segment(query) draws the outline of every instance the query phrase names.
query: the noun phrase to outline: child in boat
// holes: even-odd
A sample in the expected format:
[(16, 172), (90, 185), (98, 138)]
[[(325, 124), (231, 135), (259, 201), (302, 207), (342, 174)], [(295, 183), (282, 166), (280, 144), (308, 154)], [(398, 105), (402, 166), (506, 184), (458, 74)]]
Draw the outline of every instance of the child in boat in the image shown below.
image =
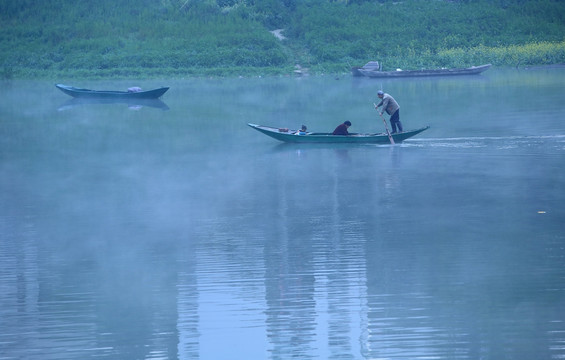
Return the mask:
[(304, 124), (303, 126), (302, 124), (301, 129), (300, 129), (295, 132), (295, 135), (306, 135), (306, 132), (307, 128)]

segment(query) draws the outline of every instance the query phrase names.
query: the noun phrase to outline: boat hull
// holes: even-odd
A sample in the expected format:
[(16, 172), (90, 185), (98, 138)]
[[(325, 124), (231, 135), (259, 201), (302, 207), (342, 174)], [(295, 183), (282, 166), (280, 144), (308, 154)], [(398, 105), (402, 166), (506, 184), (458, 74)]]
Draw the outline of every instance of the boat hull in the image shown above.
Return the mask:
[(144, 91), (133, 92), (127, 91), (102, 91), (78, 88), (60, 84), (56, 84), (55, 86), (66, 94), (76, 98), (105, 99), (156, 99), (162, 96), (169, 88), (165, 87)]
[(354, 74), (361, 74), (362, 76), (374, 78), (390, 78), (413, 77), (443, 76), (464, 75), (472, 75), (479, 74), (487, 70), (491, 67), (491, 64), (485, 64), (487, 65), (475, 66), (468, 68), (439, 69), (427, 70), (410, 70), (388, 71), (382, 71), (368, 70), (361, 68), (356, 68)]
[[(330, 133), (317, 133), (309, 132), (305, 135), (296, 135), (294, 130), (282, 129), (248, 123), (248, 126), (264, 134), (282, 142), (293, 143), (346, 143), (369, 144), (390, 144), (390, 141), (386, 133), (368, 134), (334, 135)], [(420, 133), (428, 129), (428, 126), (422, 128), (398, 133), (392, 135), (395, 143), (399, 143)]]

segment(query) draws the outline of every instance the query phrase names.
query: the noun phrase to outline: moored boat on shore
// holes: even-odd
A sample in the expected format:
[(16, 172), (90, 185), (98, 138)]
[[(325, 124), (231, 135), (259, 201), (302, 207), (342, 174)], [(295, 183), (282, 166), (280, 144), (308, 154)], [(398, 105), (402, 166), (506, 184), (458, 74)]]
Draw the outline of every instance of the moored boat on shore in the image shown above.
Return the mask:
[[(380, 71), (373, 66), (352, 68), (352, 74), (355, 76), (363, 76), (373, 78), (389, 78), (412, 77), (441, 76), (466, 75), (474, 75), (479, 74), (487, 70), (491, 67), (491, 64), (484, 64), (486, 65), (475, 66), (464, 68), (433, 69), (413, 70)], [(367, 64), (373, 63), (371, 62)]]
[(61, 84), (55, 84), (56, 87), (66, 94), (76, 98), (85, 98), (108, 99), (124, 98), (135, 99), (156, 99), (162, 96), (170, 87), (163, 87), (144, 91), (137, 87), (131, 88), (127, 91), (97, 90), (78, 88)]

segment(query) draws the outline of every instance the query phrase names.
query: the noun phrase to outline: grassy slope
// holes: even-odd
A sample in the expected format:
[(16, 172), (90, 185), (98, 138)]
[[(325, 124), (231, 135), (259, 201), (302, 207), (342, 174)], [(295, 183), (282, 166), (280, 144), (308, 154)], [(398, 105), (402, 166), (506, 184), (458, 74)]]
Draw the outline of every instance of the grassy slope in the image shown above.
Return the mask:
[[(0, 0), (0, 78), (61, 77), (134, 77), (290, 73), (296, 63), (318, 72), (344, 72), (352, 65), (358, 65), (370, 60), (379, 60), (391, 68), (405, 68), (465, 66), (488, 62), (502, 66), (565, 63), (565, 2), (552, 0), (511, 0), (491, 1), (482, 0), (459, 2), (409, 0), (399, 3), (370, 1), (347, 5), (344, 1), (307, 0), (282, 2), (273, 0), (256, 1), (257, 5), (248, 0), (160, 0), (115, 0), (93, 1), (51, 0)], [(284, 26), (287, 39), (281, 42), (267, 31)]]
[[(465, 66), (481, 63), (491, 63), (498, 65), (515, 66), (519, 63), (540, 64), (563, 62), (565, 58), (565, 2), (549, 1), (515, 1), (508, 6), (500, 6), (494, 1), (447, 2), (439, 1), (406, 1), (401, 3), (387, 3), (381, 4), (367, 3), (357, 6), (346, 6), (338, 4), (327, 5), (316, 9), (303, 9), (299, 21), (292, 29), (292, 36), (303, 39), (312, 56), (321, 63), (354, 63), (363, 60), (380, 60), (391, 68), (401, 67), (405, 68)], [(500, 53), (510, 49), (514, 57), (502, 57)], [(537, 56), (533, 51), (544, 50)], [(534, 43), (542, 46), (531, 47)]]

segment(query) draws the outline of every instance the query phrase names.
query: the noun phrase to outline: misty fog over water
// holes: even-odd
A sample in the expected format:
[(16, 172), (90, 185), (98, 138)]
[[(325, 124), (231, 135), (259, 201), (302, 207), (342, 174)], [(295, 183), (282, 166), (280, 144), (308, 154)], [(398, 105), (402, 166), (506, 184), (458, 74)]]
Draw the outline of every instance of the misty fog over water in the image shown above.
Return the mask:
[[(84, 88), (122, 90), (135, 85), (147, 89), (170, 85), (170, 90), (156, 104), (74, 102), (48, 81), (3, 81), (0, 105), (0, 359), (408, 359), (563, 359), (565, 355), (565, 70), (561, 69), (510, 70), (492, 69), (478, 76), (383, 80), (329, 76), (294, 78), (212, 79), (59, 82)], [(373, 105), (381, 88), (399, 101), (404, 130), (430, 125), (431, 129), (398, 145), (297, 145), (280, 143), (246, 126), (247, 122), (294, 129), (305, 123), (311, 131), (331, 131), (346, 119), (352, 122), (351, 132), (383, 132), (384, 126)]]

